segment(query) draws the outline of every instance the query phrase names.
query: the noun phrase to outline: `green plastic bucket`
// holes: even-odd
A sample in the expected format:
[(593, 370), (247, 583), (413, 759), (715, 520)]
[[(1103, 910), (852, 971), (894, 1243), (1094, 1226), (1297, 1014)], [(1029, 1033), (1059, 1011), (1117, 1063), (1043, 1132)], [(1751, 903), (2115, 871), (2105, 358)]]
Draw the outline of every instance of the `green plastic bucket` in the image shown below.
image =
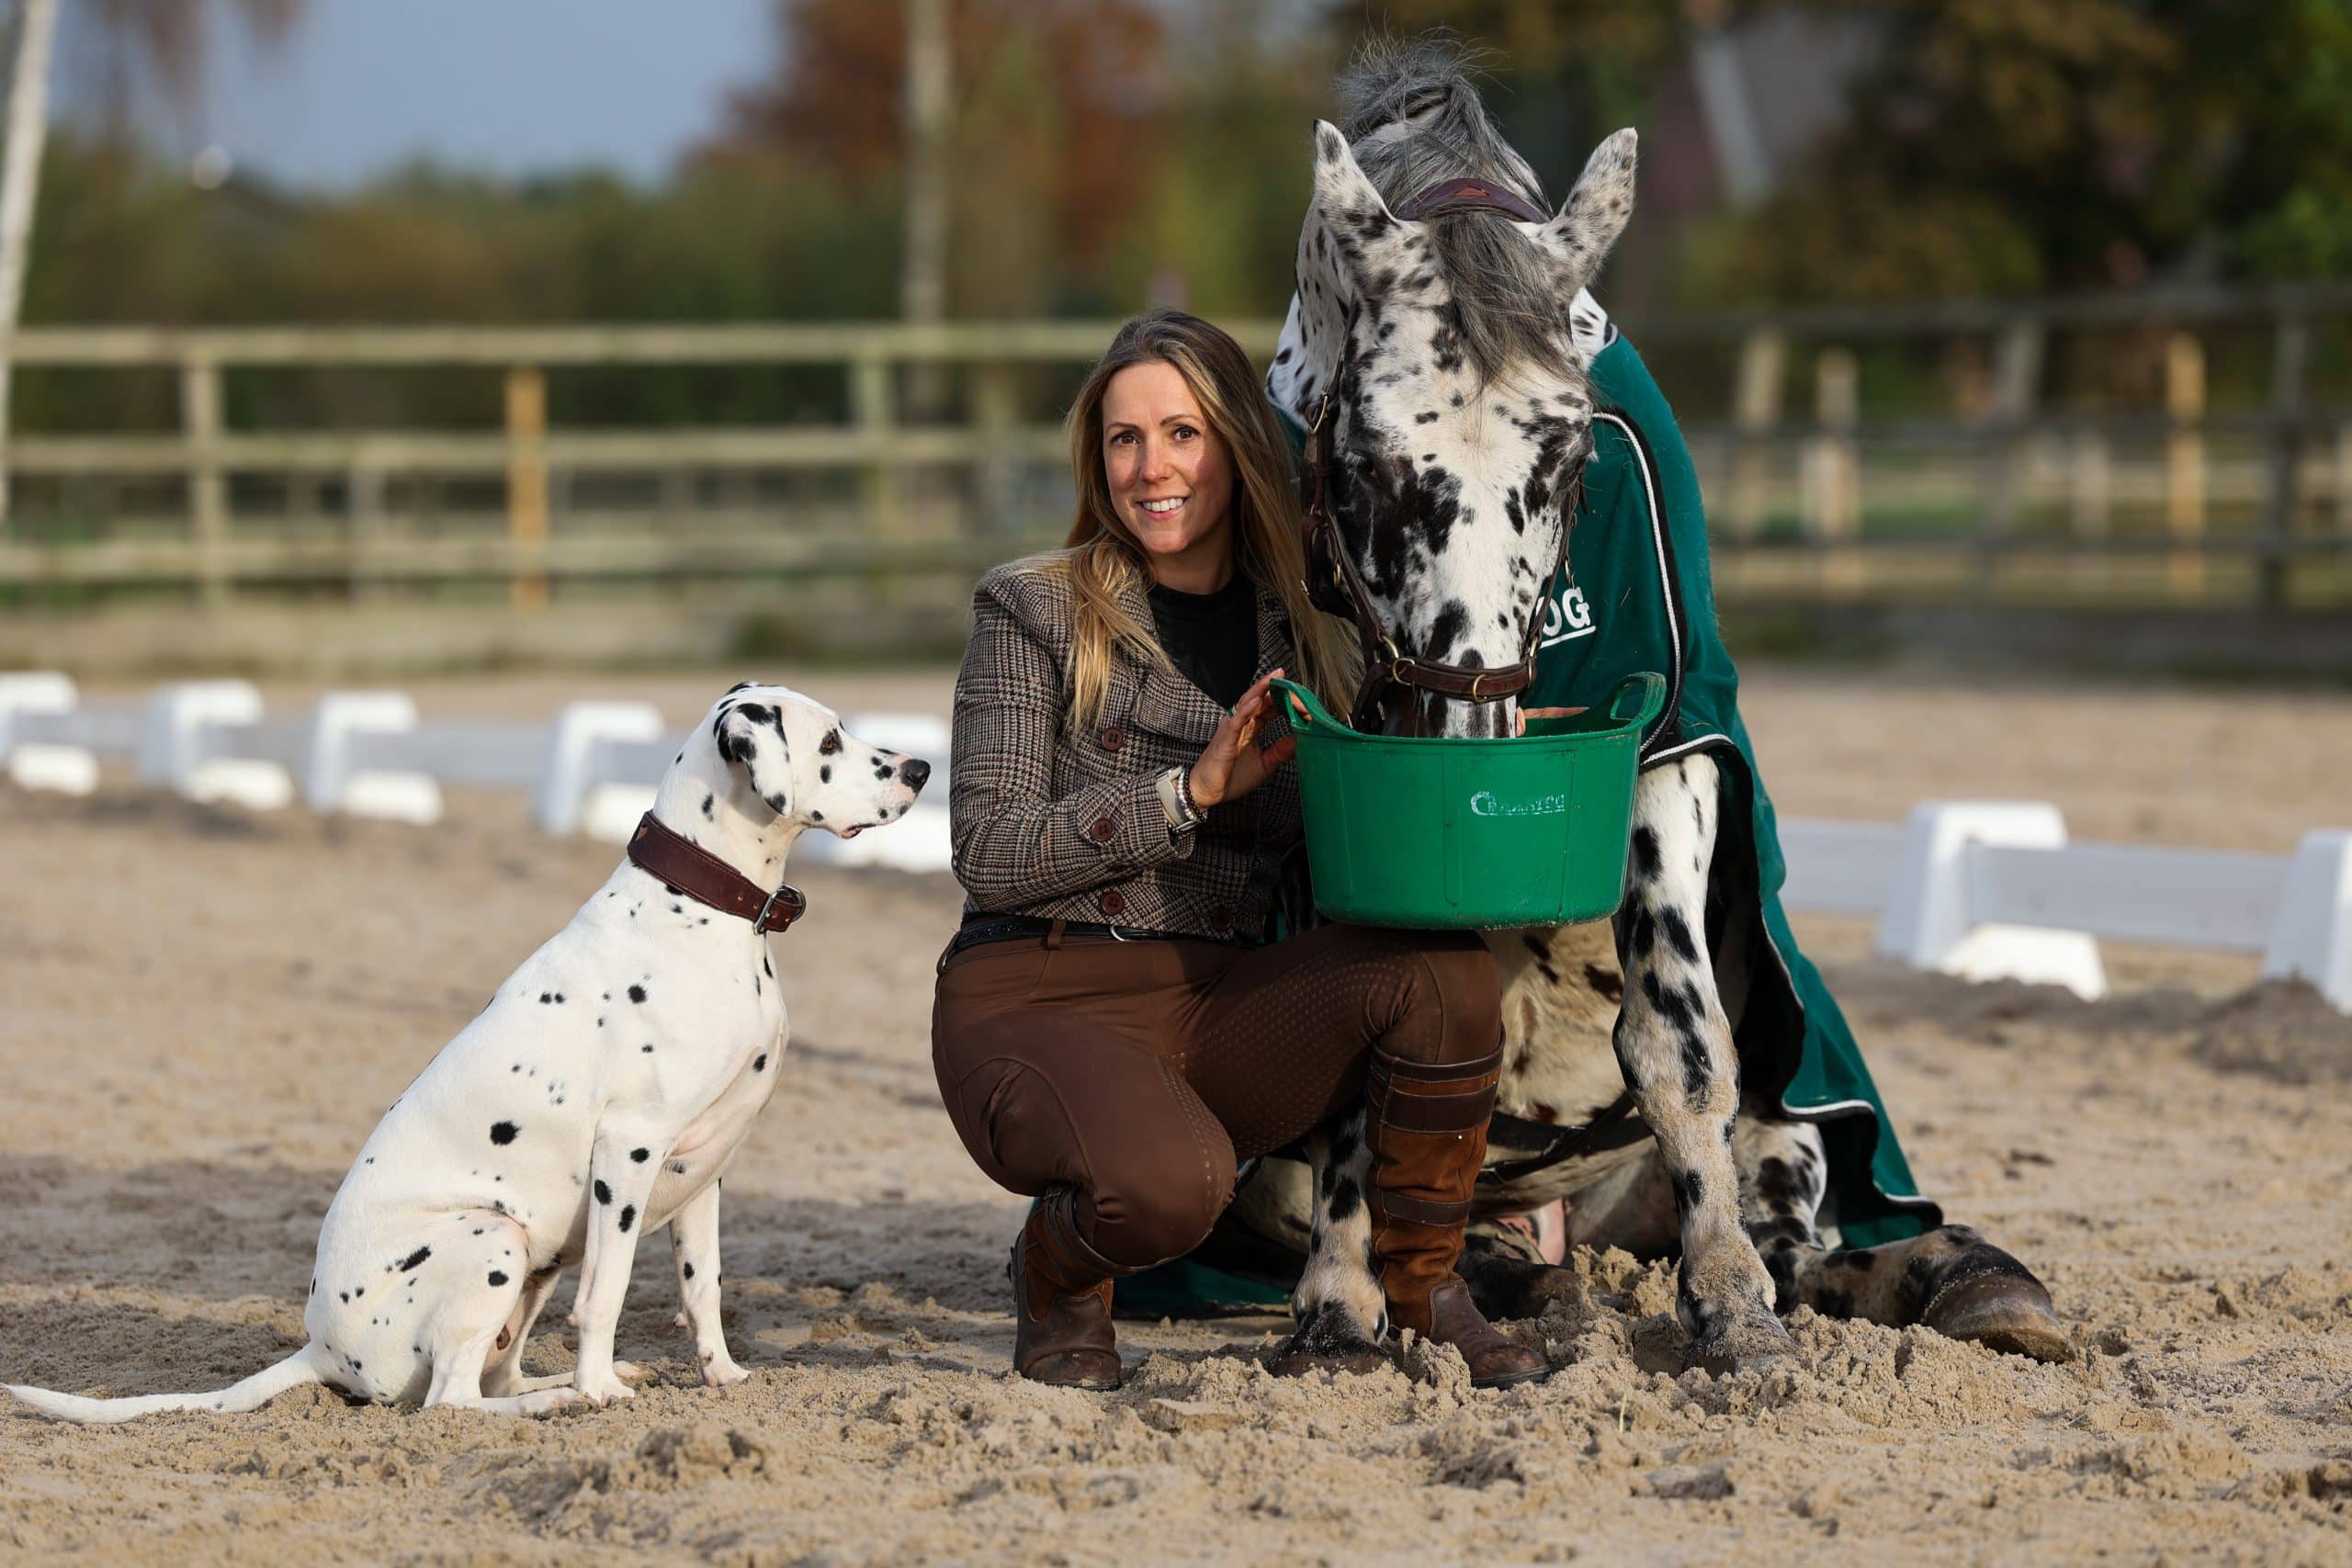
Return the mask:
[(1559, 924), (1613, 914), (1622, 897), (1641, 734), (1664, 705), (1667, 683), (1657, 674), (1638, 673), (1621, 681), (1603, 705), (1565, 719), (1530, 719), (1526, 736), (1509, 739), (1396, 738), (1363, 734), (1329, 715), (1310, 691), (1285, 679), (1272, 682), (1299, 705), (1290, 712), (1317, 906), (1330, 919), (1360, 924), (1426, 929), (1475, 929)]

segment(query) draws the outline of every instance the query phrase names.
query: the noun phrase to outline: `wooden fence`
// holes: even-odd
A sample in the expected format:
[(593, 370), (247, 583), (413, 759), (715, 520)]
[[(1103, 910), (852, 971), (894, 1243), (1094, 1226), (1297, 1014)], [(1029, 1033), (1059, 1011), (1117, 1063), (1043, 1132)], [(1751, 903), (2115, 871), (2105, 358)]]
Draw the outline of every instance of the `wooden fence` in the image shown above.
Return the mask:
[[(528, 615), (571, 583), (693, 580), (967, 581), (980, 564), (1052, 537), (1067, 514), (1066, 450), (1055, 404), (1112, 335), (1114, 322), (326, 329), (39, 328), (17, 333), (11, 351), (26, 371), (174, 373), (179, 387), (176, 431), (17, 434), (6, 445), (17, 508), (0, 541), (0, 594), (61, 593), (76, 604), (161, 589), (218, 606), (238, 594), (430, 592), (453, 582), (501, 583), (513, 610)], [(2352, 288), (2256, 293), (2177, 293), (1626, 322), (1681, 412), (1716, 536), (1718, 589), (1724, 596), (2344, 607), (2352, 596)], [(594, 367), (813, 367), (842, 377), (844, 422), (715, 427), (565, 428), (549, 422), (548, 377)], [(502, 378), (503, 425), (478, 430), (232, 428), (227, 378), (294, 367), (364, 373), (431, 367)], [(949, 386), (952, 416), (907, 418), (902, 388)], [(1271, 353), (1274, 325), (1253, 321), (1237, 332), (1253, 354)], [(2150, 367), (2135, 382), (2099, 372), (2125, 360)]]

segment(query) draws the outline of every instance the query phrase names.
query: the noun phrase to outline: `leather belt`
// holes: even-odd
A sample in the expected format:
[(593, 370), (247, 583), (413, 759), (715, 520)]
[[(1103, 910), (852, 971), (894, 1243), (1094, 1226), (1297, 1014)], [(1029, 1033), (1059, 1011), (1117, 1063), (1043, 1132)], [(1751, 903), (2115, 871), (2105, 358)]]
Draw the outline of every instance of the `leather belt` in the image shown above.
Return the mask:
[(1045, 939), (1057, 924), (1063, 936), (1132, 941), (1192, 941), (1235, 945), (1218, 939), (1194, 933), (1125, 927), (1098, 922), (1050, 919), (1046, 918), (1016, 915), (981, 915), (967, 920), (950, 942), (944, 957), (977, 945), (1005, 941)]

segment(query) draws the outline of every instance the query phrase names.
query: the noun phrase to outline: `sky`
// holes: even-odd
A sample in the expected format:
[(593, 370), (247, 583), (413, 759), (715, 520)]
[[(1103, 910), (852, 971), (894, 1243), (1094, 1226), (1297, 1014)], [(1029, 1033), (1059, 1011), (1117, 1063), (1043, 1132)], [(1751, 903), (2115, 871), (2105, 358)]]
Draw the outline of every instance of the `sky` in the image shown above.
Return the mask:
[[(226, 148), (243, 171), (304, 186), (343, 186), (416, 155), (512, 175), (594, 163), (650, 181), (664, 175), (677, 155), (715, 124), (726, 88), (763, 74), (775, 51), (772, 0), (312, 0), (296, 33), (274, 51), (255, 51), (237, 24), (219, 27), (209, 87), (193, 120), (179, 118), (151, 87), (138, 93), (142, 120), (161, 143), (188, 156), (212, 142)], [(97, 113), (105, 100), (86, 22), (68, 0), (54, 108), (65, 119)]]

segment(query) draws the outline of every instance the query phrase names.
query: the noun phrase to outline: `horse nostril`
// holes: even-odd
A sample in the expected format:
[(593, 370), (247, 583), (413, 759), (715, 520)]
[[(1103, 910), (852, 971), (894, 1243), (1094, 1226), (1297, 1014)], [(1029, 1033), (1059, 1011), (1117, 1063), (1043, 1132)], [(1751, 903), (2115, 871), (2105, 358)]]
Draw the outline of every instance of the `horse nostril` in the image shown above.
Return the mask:
[(932, 773), (931, 763), (919, 759), (908, 759), (902, 762), (899, 770), (901, 779), (912, 789), (920, 791), (927, 782)]

